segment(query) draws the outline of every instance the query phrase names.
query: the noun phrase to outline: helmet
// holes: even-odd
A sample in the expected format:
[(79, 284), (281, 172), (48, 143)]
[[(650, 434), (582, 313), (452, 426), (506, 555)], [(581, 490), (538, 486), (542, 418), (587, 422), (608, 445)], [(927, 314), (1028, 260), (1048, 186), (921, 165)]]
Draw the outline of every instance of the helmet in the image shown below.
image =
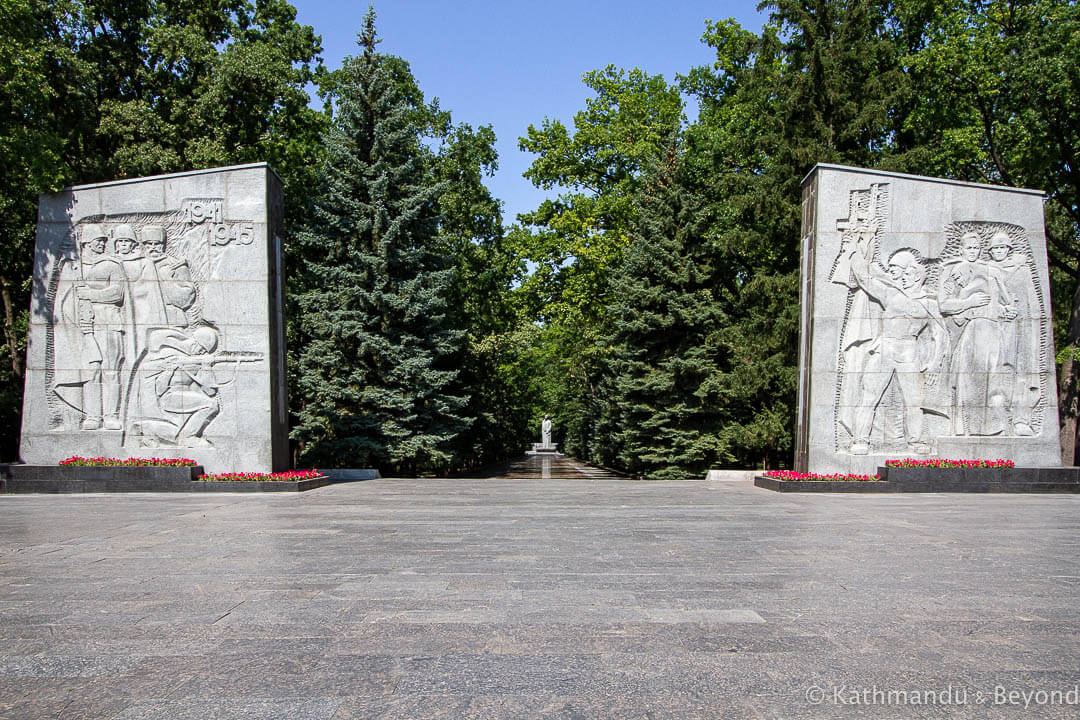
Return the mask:
[(97, 239), (109, 237), (102, 226), (96, 223), (87, 223), (82, 226), (80, 237), (80, 243), (86, 243)]
[(1013, 247), (1013, 241), (1009, 234), (1003, 230), (1002, 230), (995, 233), (991, 238), (990, 243), (990, 248), (1003, 246), (1011, 248)]
[(121, 224), (115, 227), (113, 231), (113, 240), (128, 239), (137, 243), (138, 241), (137, 237), (131, 225), (124, 223), (126, 224)]
[(213, 328), (205, 326), (201, 326), (192, 331), (192, 338), (208, 353), (212, 353), (217, 348), (218, 342), (218, 334)]

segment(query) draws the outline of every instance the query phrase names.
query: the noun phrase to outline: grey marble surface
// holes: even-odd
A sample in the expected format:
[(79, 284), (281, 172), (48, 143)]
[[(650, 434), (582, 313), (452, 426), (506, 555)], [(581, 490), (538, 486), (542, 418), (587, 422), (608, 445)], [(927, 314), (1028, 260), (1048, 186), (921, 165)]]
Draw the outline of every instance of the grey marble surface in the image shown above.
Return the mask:
[(280, 180), (265, 162), (73, 187), (40, 197), (35, 253), (20, 452), (23, 462), (52, 465), (69, 456), (150, 457), (193, 458), (212, 472), (284, 470), (288, 464), (281, 232), (283, 199)]
[(1012, 459), (1017, 465), (1050, 466), (1061, 462), (1047, 257), (1041, 192), (848, 167), (820, 164), (805, 179), (802, 235), (800, 384), (796, 442), (796, 469), (818, 473), (870, 473), (887, 459), (910, 457)]
[[(1078, 707), (1061, 704), (994, 705), (995, 688), (1021, 692), (1068, 690), (1080, 683), (1080, 498), (1069, 496), (782, 496), (739, 483), (516, 479), (380, 480), (330, 486), (298, 496), (171, 495), (0, 496), (0, 718), (765, 718), (1076, 717)], [(966, 690), (966, 705), (840, 704), (831, 694), (874, 689), (942, 692)], [(811, 687), (827, 692), (825, 703), (808, 702)]]

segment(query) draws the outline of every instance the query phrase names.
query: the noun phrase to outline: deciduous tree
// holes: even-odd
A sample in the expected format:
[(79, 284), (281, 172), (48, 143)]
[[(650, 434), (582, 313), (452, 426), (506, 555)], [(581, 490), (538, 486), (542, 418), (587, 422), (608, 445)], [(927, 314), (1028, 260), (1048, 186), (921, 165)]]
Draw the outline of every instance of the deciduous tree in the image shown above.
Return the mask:
[(561, 190), (556, 199), (544, 201), (536, 211), (518, 217), (520, 224), (507, 232), (506, 244), (510, 251), (526, 261), (514, 295), (523, 315), (541, 323), (544, 331), (536, 338), (546, 349), (540, 353), (549, 359), (536, 368), (544, 374), (548, 408), (534, 408), (534, 419), (553, 411), (567, 450), (588, 455), (598, 411), (596, 395), (606, 351), (600, 337), (604, 330), (604, 310), (609, 301), (608, 274), (626, 244), (635, 195), (645, 163), (659, 154), (670, 134), (681, 126), (683, 105), (678, 90), (659, 77), (636, 69), (628, 71), (610, 66), (584, 74), (584, 82), (596, 95), (587, 99), (585, 109), (575, 114), (572, 130), (559, 120), (545, 119), (539, 128), (531, 125), (518, 147), (539, 155), (525, 174), (538, 188)]
[[(296, 199), (298, 187), (310, 185), (322, 115), (309, 107), (305, 86), (317, 73), (319, 40), (310, 27), (297, 24), (293, 7), (283, 0), (212, 0), (196, 3), (180, 0), (5, 0), (0, 6), (0, 80), (5, 85), (0, 114), (0, 170), (5, 178), (0, 193), (0, 229), (5, 245), (0, 262), (0, 299), (5, 333), (0, 378), (0, 427), (3, 457), (14, 458), (22, 387), (22, 364), (37, 195), (70, 184), (260, 160), (269, 161), (286, 181), (286, 198)], [(294, 220), (296, 204), (289, 202), (286, 218)]]
[(911, 144), (900, 160), (908, 170), (961, 179), (1040, 189), (1046, 193), (1046, 228), (1059, 352), (1063, 461), (1069, 465), (1077, 461), (1078, 417), (1080, 413), (1080, 365), (1077, 354), (1080, 349), (1080, 63), (1080, 6), (1068, 0), (948, 0), (937, 2), (912, 1), (897, 3), (897, 18), (903, 26), (925, 25), (922, 43), (903, 58), (913, 80), (914, 102), (903, 129)]

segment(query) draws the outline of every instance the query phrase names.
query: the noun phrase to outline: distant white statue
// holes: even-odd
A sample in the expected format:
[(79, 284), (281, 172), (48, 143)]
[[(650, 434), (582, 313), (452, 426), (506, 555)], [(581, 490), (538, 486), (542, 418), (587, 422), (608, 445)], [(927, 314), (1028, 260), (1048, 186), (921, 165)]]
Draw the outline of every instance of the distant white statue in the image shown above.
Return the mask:
[(551, 436), (552, 424), (548, 415), (545, 415), (541, 425), (542, 435), (542, 445), (546, 447), (551, 447)]

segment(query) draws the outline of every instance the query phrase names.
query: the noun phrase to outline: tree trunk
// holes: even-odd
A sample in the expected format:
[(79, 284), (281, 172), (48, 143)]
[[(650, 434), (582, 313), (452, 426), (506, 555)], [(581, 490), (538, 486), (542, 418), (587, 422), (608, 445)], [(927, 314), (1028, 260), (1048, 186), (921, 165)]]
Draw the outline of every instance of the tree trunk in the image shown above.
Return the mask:
[(1059, 408), (1061, 428), (1062, 464), (1068, 466), (1075, 465), (1077, 460), (1078, 440), (1080, 409), (1080, 347), (1080, 281), (1073, 300), (1069, 329), (1063, 354), (1064, 358), (1059, 379)]
[(14, 311), (9, 283), (6, 278), (0, 277), (0, 300), (3, 306), (4, 318), (3, 322), (4, 326), (5, 341), (8, 347), (11, 358), (12, 371), (15, 378), (21, 378), (23, 374), (23, 359), (14, 328)]

